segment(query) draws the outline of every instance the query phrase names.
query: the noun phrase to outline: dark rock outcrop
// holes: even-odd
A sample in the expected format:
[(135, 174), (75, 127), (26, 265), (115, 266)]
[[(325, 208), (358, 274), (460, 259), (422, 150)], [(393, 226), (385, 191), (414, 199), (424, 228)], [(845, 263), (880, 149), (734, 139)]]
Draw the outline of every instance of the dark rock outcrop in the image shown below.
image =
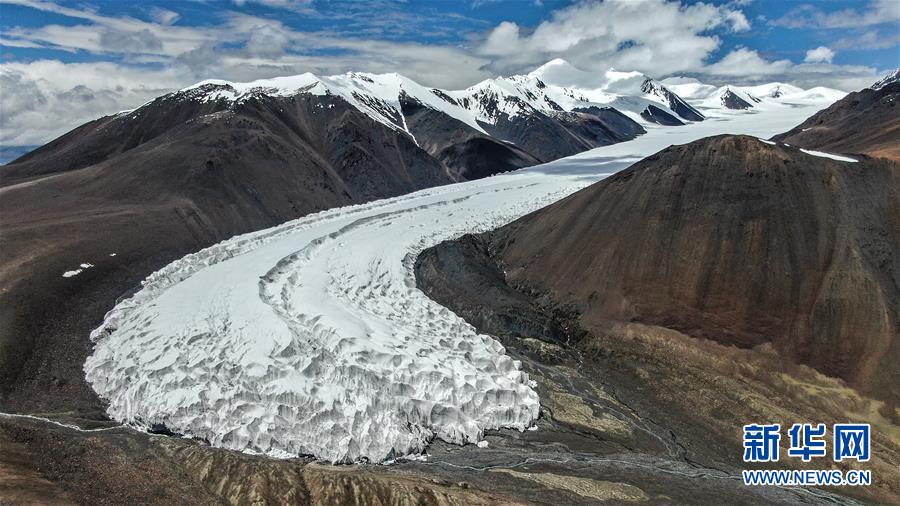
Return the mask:
[(688, 335), (746, 348), (769, 344), (798, 363), (807, 364), (832, 377), (842, 378), (859, 390), (894, 405), (900, 404), (900, 390), (895, 380), (900, 374), (900, 258), (900, 168), (893, 162), (864, 158), (855, 164), (808, 155), (795, 148), (768, 145), (750, 136), (718, 136), (666, 149), (605, 180), (489, 234), (486, 247), (501, 266), (509, 284), (550, 298), (546, 305), (573, 307), (583, 328), (593, 328), (613, 322), (637, 322), (676, 330)]
[[(826, 424), (852, 420), (872, 423), (879, 456), (867, 464), (889, 477), (877, 486), (837, 492), (877, 502), (897, 502), (896, 463), (900, 448), (897, 437), (900, 361), (900, 258), (900, 165), (887, 160), (863, 158), (857, 163), (836, 161), (743, 136), (720, 136), (668, 148), (611, 177), (492, 232), (447, 241), (424, 251), (416, 262), (416, 284), (433, 299), (457, 313), (481, 331), (495, 336), (510, 350), (566, 349), (576, 357), (577, 365), (563, 374), (567, 381), (589, 371), (602, 371), (587, 382), (602, 386), (641, 418), (662, 421), (687, 460), (695, 464), (711, 457), (719, 469), (748, 466), (739, 461), (739, 427), (748, 420), (826, 420)], [(524, 368), (539, 379), (558, 359), (541, 351), (540, 362), (527, 361)], [(567, 409), (556, 404), (553, 391), (540, 393), (553, 418), (566, 419)], [(810, 465), (788, 459), (784, 466), (806, 468)], [(582, 385), (575, 390), (580, 397), (592, 389)]]
[(728, 89), (720, 96), (720, 101), (725, 108), (736, 110), (744, 110), (752, 108), (753, 105), (736, 94), (732, 90)]
[(870, 88), (874, 90), (879, 90), (882, 88), (891, 84), (900, 82), (900, 68), (896, 68), (881, 79), (872, 85)]
[(541, 163), (540, 159), (512, 144), (496, 139), (438, 111), (423, 105), (413, 97), (403, 94), (400, 98), (400, 103), (407, 126), (414, 136), (419, 146), (446, 166), (453, 177), (467, 180), (480, 178), (494, 174)]
[(684, 123), (672, 115), (662, 109), (651, 104), (641, 113), (641, 117), (647, 121), (666, 126), (679, 126), (684, 125)]
[(580, 111), (567, 112), (559, 111), (546, 114), (536, 110), (511, 117), (501, 112), (494, 124), (482, 123), (481, 126), (492, 136), (520, 147), (544, 162), (579, 153), (596, 147), (632, 139), (646, 132), (641, 126), (623, 114), (613, 109), (594, 107)]
[[(116, 299), (146, 276), (172, 260), (237, 234), (272, 226), (315, 211), (401, 194), (458, 180), (439, 161), (420, 148), (409, 135), (377, 123), (338, 97), (305, 95), (277, 98), (262, 96), (231, 104), (221, 101), (198, 101), (175, 93), (135, 112), (95, 120), (0, 169), (0, 228), (4, 240), (0, 262), (0, 360), (0, 406), (43, 404), (47, 407), (81, 398), (94, 407), (99, 403), (84, 382), (81, 365), (90, 347), (87, 337)], [(61, 275), (85, 262), (95, 265), (74, 279)]]
[(664, 100), (669, 109), (683, 119), (691, 121), (703, 121), (706, 117), (696, 109), (690, 105), (679, 96), (664, 86), (650, 79), (646, 79), (641, 87), (641, 91), (659, 96)]

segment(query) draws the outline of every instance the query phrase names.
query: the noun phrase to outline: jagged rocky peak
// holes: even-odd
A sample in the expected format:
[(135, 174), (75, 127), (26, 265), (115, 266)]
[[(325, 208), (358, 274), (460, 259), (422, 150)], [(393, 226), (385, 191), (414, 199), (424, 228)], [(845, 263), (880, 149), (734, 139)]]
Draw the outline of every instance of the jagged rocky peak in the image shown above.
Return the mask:
[(752, 108), (754, 103), (759, 103), (760, 99), (746, 92), (733, 90), (731, 87), (727, 87), (720, 93), (720, 101), (723, 107), (730, 109), (743, 110)]
[(670, 90), (660, 83), (647, 77), (642, 84), (641, 89), (644, 93), (658, 97), (674, 112), (682, 118), (692, 121), (702, 121), (706, 117), (678, 95)]
[[(562, 103), (570, 100), (606, 104), (616, 108), (632, 112), (648, 122), (657, 123), (658, 112), (678, 119), (668, 124), (683, 124), (682, 120), (701, 121), (706, 117), (680, 96), (661, 83), (638, 71), (622, 71), (611, 68), (604, 71), (590, 72), (579, 69), (563, 59), (554, 59), (531, 72), (526, 76), (538, 80), (552, 92), (561, 95), (555, 101)], [(651, 104), (657, 111), (650, 111)]]
[(414, 136), (403, 120), (402, 102), (407, 104), (416, 103), (445, 114), (483, 133), (487, 133), (485, 127), (511, 118), (547, 116), (595, 107), (610, 107), (623, 112), (633, 120), (660, 123), (659, 118), (671, 118), (675, 121), (663, 120), (662, 124), (677, 125), (687, 121), (701, 121), (705, 116), (667, 87), (640, 72), (611, 69), (598, 72), (585, 71), (560, 58), (550, 61), (529, 73), (488, 79), (463, 90), (450, 90), (426, 87), (397, 73), (377, 74), (354, 72), (331, 76), (317, 76), (312, 73), (241, 83), (219, 80), (204, 81), (179, 91), (178, 95), (194, 100), (224, 103), (227, 108), (253, 97), (290, 97), (298, 94), (325, 95), (342, 99), (376, 121)]
[(881, 79), (872, 85), (870, 88), (874, 90), (879, 90), (892, 83), (900, 82), (900, 66), (887, 74)]

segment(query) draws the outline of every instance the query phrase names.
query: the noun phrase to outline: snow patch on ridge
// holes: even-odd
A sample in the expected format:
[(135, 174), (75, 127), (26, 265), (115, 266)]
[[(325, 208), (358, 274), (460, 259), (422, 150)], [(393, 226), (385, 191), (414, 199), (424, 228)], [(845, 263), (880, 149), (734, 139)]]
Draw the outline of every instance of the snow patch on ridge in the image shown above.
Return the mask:
[(94, 267), (94, 265), (90, 263), (85, 262), (80, 264), (78, 268), (71, 270), (65, 271), (61, 276), (65, 278), (70, 278), (78, 275), (87, 269)]
[(839, 155), (818, 151), (813, 150), (809, 150), (801, 148), (800, 151), (813, 156), (822, 157), (845, 162), (858, 162), (858, 160), (851, 158)]

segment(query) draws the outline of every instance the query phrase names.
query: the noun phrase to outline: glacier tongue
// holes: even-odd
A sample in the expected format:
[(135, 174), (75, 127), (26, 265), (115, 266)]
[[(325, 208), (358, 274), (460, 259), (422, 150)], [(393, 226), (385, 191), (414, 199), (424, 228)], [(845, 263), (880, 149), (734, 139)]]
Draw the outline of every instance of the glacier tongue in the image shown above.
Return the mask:
[[(101, 396), (111, 401), (108, 412), (113, 418), (141, 425), (164, 424), (168, 429), (206, 439), (215, 446), (272, 454), (311, 454), (330, 461), (380, 460), (422, 451), (433, 437), (460, 444), (481, 441), (484, 429), (506, 427), (524, 430), (538, 417), (539, 402), (527, 376), (496, 340), (480, 334), (453, 313), (430, 300), (414, 287), (413, 264), (419, 251), (451, 235), (489, 228), (542, 206), (581, 185), (563, 183), (533, 191), (489, 185), (474, 195), (456, 196), (462, 189), (451, 186), (367, 205), (323, 212), (262, 232), (239, 236), (180, 260), (149, 277), (141, 291), (112, 310), (93, 336), (98, 344), (85, 365), (87, 379)], [(461, 204), (471, 200), (480, 211), (469, 219), (429, 228)], [(390, 239), (407, 252), (397, 264), (382, 262), (383, 234), (399, 233)], [(505, 204), (489, 210), (501, 190), (516, 194)]]
[(520, 364), (506, 355), (503, 346), (431, 300), (415, 287), (413, 267), (419, 251), (464, 233), (489, 230), (554, 201), (671, 144), (722, 133), (747, 133), (764, 138), (788, 129), (827, 103), (769, 110), (755, 115), (726, 114), (679, 128), (655, 128), (635, 140), (599, 148), (557, 162), (484, 179), (416, 192), (405, 196), (321, 212), (265, 230), (238, 236), (171, 263), (146, 279), (140, 292), (116, 305), (92, 334), (96, 347), (84, 366), (88, 382), (108, 404), (108, 413), (113, 419), (144, 426), (163, 424), (172, 431), (207, 440), (214, 446), (277, 456), (308, 454), (330, 461), (383, 460), (420, 451), (435, 437), (454, 443), (478, 443), (486, 429), (505, 427), (526, 430), (539, 414), (539, 399)]

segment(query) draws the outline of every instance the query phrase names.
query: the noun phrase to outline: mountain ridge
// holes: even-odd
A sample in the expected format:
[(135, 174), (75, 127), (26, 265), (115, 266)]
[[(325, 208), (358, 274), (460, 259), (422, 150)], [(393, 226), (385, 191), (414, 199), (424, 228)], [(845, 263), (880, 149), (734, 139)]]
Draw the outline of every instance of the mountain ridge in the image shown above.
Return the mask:
[(850, 94), (809, 118), (798, 126), (773, 138), (775, 140), (803, 147), (841, 153), (859, 153), (900, 161), (900, 88), (900, 80), (890, 80), (886, 78), (870, 87)]
[[(793, 96), (804, 91), (783, 83), (773, 83), (752, 87), (723, 87), (718, 89), (701, 83), (693, 85), (678, 84), (678, 78), (657, 81), (639, 72), (624, 72), (611, 69), (604, 72), (584, 72), (562, 59), (555, 59), (526, 74), (487, 79), (461, 90), (449, 90), (424, 86), (398, 73), (377, 74), (357, 72), (322, 77), (309, 73), (244, 82), (208, 79), (159, 97), (134, 109), (96, 119), (7, 164), (11, 166), (36, 158), (32, 153), (44, 151), (67, 136), (105, 118), (125, 120), (153, 104), (179, 97), (193, 101), (229, 104), (238, 104), (252, 98), (286, 98), (299, 95), (338, 96), (374, 121), (407, 134), (418, 144), (415, 133), (411, 132), (405, 121), (402, 102), (416, 102), (472, 129), (474, 134), (487, 136), (507, 145), (511, 144), (527, 153), (504, 153), (503, 159), (517, 160), (500, 171), (572, 154), (588, 148), (628, 139), (642, 131), (631, 124), (622, 135), (611, 135), (602, 128), (587, 136), (563, 132), (573, 120), (580, 125), (577, 129), (583, 131), (586, 119), (589, 124), (598, 118), (572, 118), (571, 113), (584, 114), (584, 110), (613, 109), (642, 127), (656, 124), (677, 125), (686, 121), (703, 121), (704, 115), (698, 108), (728, 108), (726, 104), (714, 101), (698, 91), (711, 89), (720, 94), (732, 88), (749, 102), (757, 101), (752, 94), (764, 94), (770, 101)], [(541, 153), (538, 143), (526, 144), (514, 133), (523, 128), (533, 129), (535, 123), (550, 136), (565, 139), (562, 150)], [(17, 178), (18, 170), (0, 172), (0, 185)], [(494, 150), (505, 151), (485, 138), (478, 142), (491, 144)], [(126, 121), (118, 128), (129, 128)]]

